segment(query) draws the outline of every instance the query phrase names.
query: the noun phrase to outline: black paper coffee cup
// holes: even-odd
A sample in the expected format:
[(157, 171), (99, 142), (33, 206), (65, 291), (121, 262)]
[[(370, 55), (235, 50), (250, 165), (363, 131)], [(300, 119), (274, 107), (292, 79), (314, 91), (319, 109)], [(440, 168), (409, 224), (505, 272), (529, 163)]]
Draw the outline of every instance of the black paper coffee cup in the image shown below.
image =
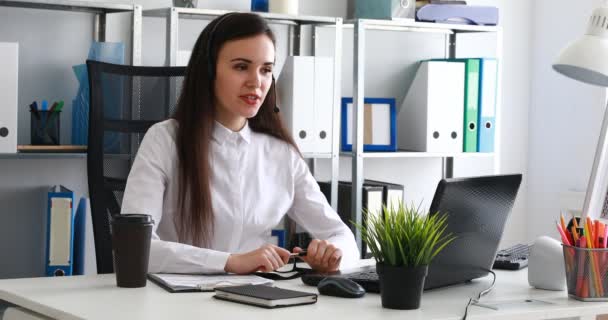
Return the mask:
[(116, 274), (117, 287), (133, 288), (145, 287), (149, 258), (152, 229), (154, 222), (150, 215), (140, 214), (119, 214), (112, 216), (111, 222), (112, 245), (114, 261), (114, 270)]

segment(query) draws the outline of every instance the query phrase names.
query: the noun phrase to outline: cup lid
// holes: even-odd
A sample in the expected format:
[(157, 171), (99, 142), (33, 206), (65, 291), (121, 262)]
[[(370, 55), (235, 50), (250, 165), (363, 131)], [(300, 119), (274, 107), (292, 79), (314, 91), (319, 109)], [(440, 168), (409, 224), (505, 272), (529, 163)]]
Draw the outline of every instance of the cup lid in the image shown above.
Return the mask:
[(117, 214), (112, 216), (111, 221), (114, 223), (134, 223), (141, 224), (154, 223), (154, 221), (150, 215), (144, 214)]

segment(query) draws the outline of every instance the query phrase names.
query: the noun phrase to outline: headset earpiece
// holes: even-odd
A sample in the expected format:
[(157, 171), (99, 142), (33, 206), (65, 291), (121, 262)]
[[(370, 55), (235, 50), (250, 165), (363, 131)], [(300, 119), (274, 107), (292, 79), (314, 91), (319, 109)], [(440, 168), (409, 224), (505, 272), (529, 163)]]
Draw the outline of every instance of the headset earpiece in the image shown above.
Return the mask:
[(280, 108), (278, 107), (277, 100), (277, 92), (276, 83), (274, 75), (272, 77), (272, 82), (271, 87), (273, 90), (273, 99), (274, 109), (273, 109), (275, 113), (279, 113), (280, 112)]

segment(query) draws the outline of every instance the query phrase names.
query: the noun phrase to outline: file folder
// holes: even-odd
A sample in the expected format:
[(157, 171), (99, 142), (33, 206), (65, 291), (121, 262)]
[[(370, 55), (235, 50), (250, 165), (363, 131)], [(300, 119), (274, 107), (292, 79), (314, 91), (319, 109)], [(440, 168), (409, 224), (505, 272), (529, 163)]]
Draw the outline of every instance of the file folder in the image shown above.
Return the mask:
[(453, 61), (422, 61), (419, 67), (413, 82), (408, 91), (398, 114), (398, 140), (399, 149), (412, 151), (427, 152), (444, 152), (461, 153), (463, 148), (463, 127), (464, 115), (463, 108), (465, 63)]
[(480, 89), (479, 104), (480, 108), (479, 117), (478, 148), (478, 152), (494, 152), (496, 107), (498, 74), (498, 60), (491, 58), (480, 59)]
[(315, 57), (314, 72), (314, 114), (315, 118), (314, 125), (315, 152), (328, 154), (332, 152), (332, 139), (334, 95), (333, 93), (334, 85), (333, 69), (334, 61), (332, 58), (324, 57)]
[(74, 230), (74, 212), (73, 210), (74, 196), (73, 192), (61, 186), (54, 186), (48, 193), (47, 226), (46, 269), (46, 276), (61, 276), (72, 275), (73, 269), (73, 252)]
[(464, 103), (463, 142), (463, 152), (477, 152), (478, 133), (479, 90), (480, 82), (480, 59), (438, 59), (432, 61), (450, 61), (461, 62), (465, 64), (464, 93)]
[(97, 274), (96, 265), (93, 232), (89, 198), (83, 197), (79, 200), (74, 217), (74, 230), (73, 253), (74, 260), (73, 265), (73, 275)]
[(17, 153), (17, 148), (18, 104), (18, 43), (14, 43), (0, 42), (0, 134), (0, 153)]
[(477, 152), (478, 129), (479, 91), (479, 80), (480, 60), (476, 59), (462, 59), (461, 61), (465, 62), (465, 83), (464, 116), (463, 139), (463, 152)]

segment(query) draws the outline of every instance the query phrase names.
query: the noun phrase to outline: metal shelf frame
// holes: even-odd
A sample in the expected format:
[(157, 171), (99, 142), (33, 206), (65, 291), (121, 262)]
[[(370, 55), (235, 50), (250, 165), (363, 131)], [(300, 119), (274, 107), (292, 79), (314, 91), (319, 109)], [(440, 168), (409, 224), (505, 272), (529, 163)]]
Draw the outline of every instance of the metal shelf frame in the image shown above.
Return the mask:
[(122, 12), (132, 12), (132, 46), (131, 65), (141, 65), (142, 35), (142, 5), (107, 3), (92, 1), (53, 0), (0, 0), (0, 6), (48, 10), (70, 11), (91, 13), (95, 14), (94, 31), (93, 37), (95, 41), (105, 42), (106, 34), (106, 14)]
[[(300, 44), (301, 27), (306, 25), (315, 26), (331, 25), (335, 27), (335, 32), (334, 71), (334, 94), (332, 130), (332, 150), (331, 154), (309, 153), (303, 153), (303, 157), (314, 160), (310, 171), (314, 171), (315, 159), (331, 159), (331, 206), (337, 211), (340, 147), (339, 143), (340, 125), (340, 112), (342, 61), (343, 18), (334, 17), (301, 16), (256, 12), (270, 23), (290, 26), (289, 37), (288, 55), (301, 55)], [(179, 19), (195, 19), (210, 20), (216, 17), (234, 11), (175, 7), (163, 8), (143, 11), (143, 17), (157, 17), (166, 18), (167, 41), (166, 52), (166, 66), (173, 66), (177, 65), (177, 53), (179, 46)], [(314, 55), (314, 45), (312, 54)]]
[[(459, 157), (493, 157), (494, 163), (494, 171), (499, 174), (500, 170), (499, 156), (500, 152), (500, 139), (497, 133), (495, 144), (495, 153), (489, 154), (473, 154), (460, 153), (454, 154), (444, 153), (406, 152), (402, 151), (393, 153), (387, 152), (383, 153), (379, 152), (375, 153), (363, 152), (363, 137), (365, 70), (366, 31), (373, 30), (416, 32), (446, 33), (446, 58), (456, 58), (457, 33), (496, 33), (497, 43), (498, 74), (496, 115), (500, 114), (502, 95), (502, 28), (497, 26), (481, 26), (446, 24), (427, 23), (412, 21), (374, 20), (369, 19), (347, 20), (348, 27), (354, 27), (353, 86), (353, 110), (354, 114), (351, 125), (354, 133), (352, 147), (352, 152), (342, 153), (343, 156), (350, 156), (352, 160), (352, 187), (351, 201), (352, 215), (358, 225), (362, 225), (363, 221), (362, 214), (362, 189), (364, 178), (363, 162), (365, 158), (393, 158), (397, 159), (408, 158), (442, 158), (441, 170), (443, 178), (453, 178), (454, 158)], [(358, 247), (363, 248), (361, 232), (357, 229), (354, 234)], [(500, 129), (500, 116), (497, 116), (495, 126)]]

